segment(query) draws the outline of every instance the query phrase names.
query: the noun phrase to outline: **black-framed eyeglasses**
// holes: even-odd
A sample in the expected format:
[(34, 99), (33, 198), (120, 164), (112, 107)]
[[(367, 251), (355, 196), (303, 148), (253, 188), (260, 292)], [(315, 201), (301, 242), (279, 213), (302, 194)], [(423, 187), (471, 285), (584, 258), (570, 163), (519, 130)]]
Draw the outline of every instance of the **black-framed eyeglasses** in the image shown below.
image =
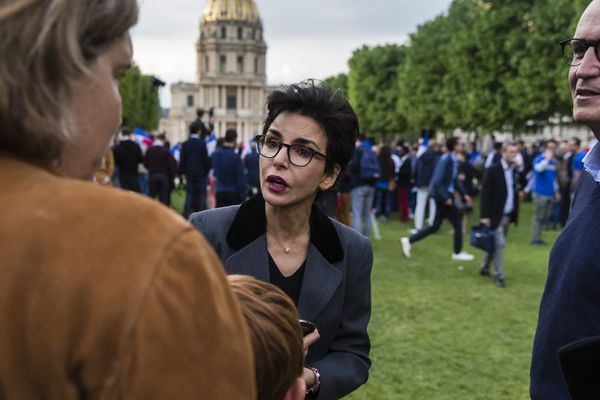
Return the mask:
[(303, 167), (309, 164), (315, 156), (319, 156), (328, 161), (328, 157), (325, 155), (317, 151), (302, 144), (288, 144), (284, 143), (276, 137), (268, 135), (259, 135), (255, 138), (257, 145), (257, 149), (260, 155), (266, 158), (273, 158), (277, 156), (282, 147), (286, 147), (289, 162), (294, 165), (299, 167)]
[(596, 58), (600, 63), (600, 41), (589, 41), (584, 39), (572, 38), (560, 42), (563, 58), (566, 63), (571, 66), (576, 66), (580, 65), (587, 51), (591, 47), (593, 47)]

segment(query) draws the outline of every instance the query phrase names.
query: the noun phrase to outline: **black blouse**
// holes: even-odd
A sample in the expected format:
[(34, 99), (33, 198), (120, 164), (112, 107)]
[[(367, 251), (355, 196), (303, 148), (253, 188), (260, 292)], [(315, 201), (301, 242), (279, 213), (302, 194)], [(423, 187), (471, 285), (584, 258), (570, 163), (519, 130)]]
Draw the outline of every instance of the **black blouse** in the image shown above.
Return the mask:
[(288, 277), (283, 276), (269, 253), (269, 261), (270, 277), (271, 283), (279, 288), (294, 301), (294, 302), (297, 307), (303, 279), (305, 267), (305, 261), (295, 273)]

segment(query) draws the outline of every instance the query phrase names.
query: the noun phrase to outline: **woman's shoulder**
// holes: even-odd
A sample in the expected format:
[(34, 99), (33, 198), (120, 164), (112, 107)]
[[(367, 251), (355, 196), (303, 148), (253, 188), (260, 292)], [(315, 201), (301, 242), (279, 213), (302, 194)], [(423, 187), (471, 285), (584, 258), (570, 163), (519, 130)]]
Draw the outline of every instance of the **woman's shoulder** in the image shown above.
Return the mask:
[(206, 210), (194, 213), (190, 216), (189, 221), (192, 225), (207, 237), (224, 237), (229, 229), (239, 209), (239, 204), (234, 206), (231, 206)]
[(338, 234), (339, 239), (341, 244), (344, 249), (349, 249), (355, 248), (360, 251), (366, 247), (371, 248), (371, 241), (353, 228), (341, 223), (333, 218), (329, 218), (330, 222), (332, 223)]

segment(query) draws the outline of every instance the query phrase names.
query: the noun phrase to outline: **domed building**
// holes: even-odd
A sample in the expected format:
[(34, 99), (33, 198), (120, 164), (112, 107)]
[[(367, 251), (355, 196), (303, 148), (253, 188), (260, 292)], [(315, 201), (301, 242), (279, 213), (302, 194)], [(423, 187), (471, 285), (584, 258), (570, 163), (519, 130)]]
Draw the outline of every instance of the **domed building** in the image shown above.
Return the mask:
[[(200, 35), (196, 44), (197, 60), (197, 83), (176, 83), (171, 86), (172, 105), (165, 128), (172, 144), (187, 140), (189, 124), (196, 118), (196, 109), (215, 110), (211, 121), (218, 136), (224, 136), (226, 129), (233, 128), (237, 130), (239, 138), (244, 141), (259, 133), (265, 116), (266, 78), (266, 60), (267, 46), (263, 37), (263, 26), (257, 6), (253, 0), (207, 0), (200, 23)], [(204, 121), (208, 123), (207, 114)]]

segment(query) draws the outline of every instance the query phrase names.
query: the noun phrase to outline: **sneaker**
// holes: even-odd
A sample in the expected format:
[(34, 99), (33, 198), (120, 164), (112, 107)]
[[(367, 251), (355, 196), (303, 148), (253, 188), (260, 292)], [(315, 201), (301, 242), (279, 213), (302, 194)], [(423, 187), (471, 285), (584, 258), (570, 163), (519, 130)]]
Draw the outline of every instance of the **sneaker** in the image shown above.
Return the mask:
[(416, 234), (417, 232), (418, 234), (418, 230), (414, 228), (410, 229), (407, 231), (412, 235)]
[(463, 261), (471, 261), (475, 259), (474, 255), (461, 251), (460, 253), (456, 253), (452, 254), (451, 258), (452, 260)]
[(484, 277), (489, 277), (490, 275), (490, 273), (488, 269), (481, 268), (480, 271), (480, 275)]
[(399, 240), (401, 241), (402, 250), (405, 256), (408, 258), (410, 257), (411, 248), (411, 244), (409, 238), (407, 237), (403, 237)]
[(544, 245), (547, 243), (542, 240), (533, 240), (532, 243), (534, 245)]
[(496, 278), (494, 281), (495, 286), (499, 288), (505, 288), (506, 286), (504, 279), (500, 278), (501, 279)]

